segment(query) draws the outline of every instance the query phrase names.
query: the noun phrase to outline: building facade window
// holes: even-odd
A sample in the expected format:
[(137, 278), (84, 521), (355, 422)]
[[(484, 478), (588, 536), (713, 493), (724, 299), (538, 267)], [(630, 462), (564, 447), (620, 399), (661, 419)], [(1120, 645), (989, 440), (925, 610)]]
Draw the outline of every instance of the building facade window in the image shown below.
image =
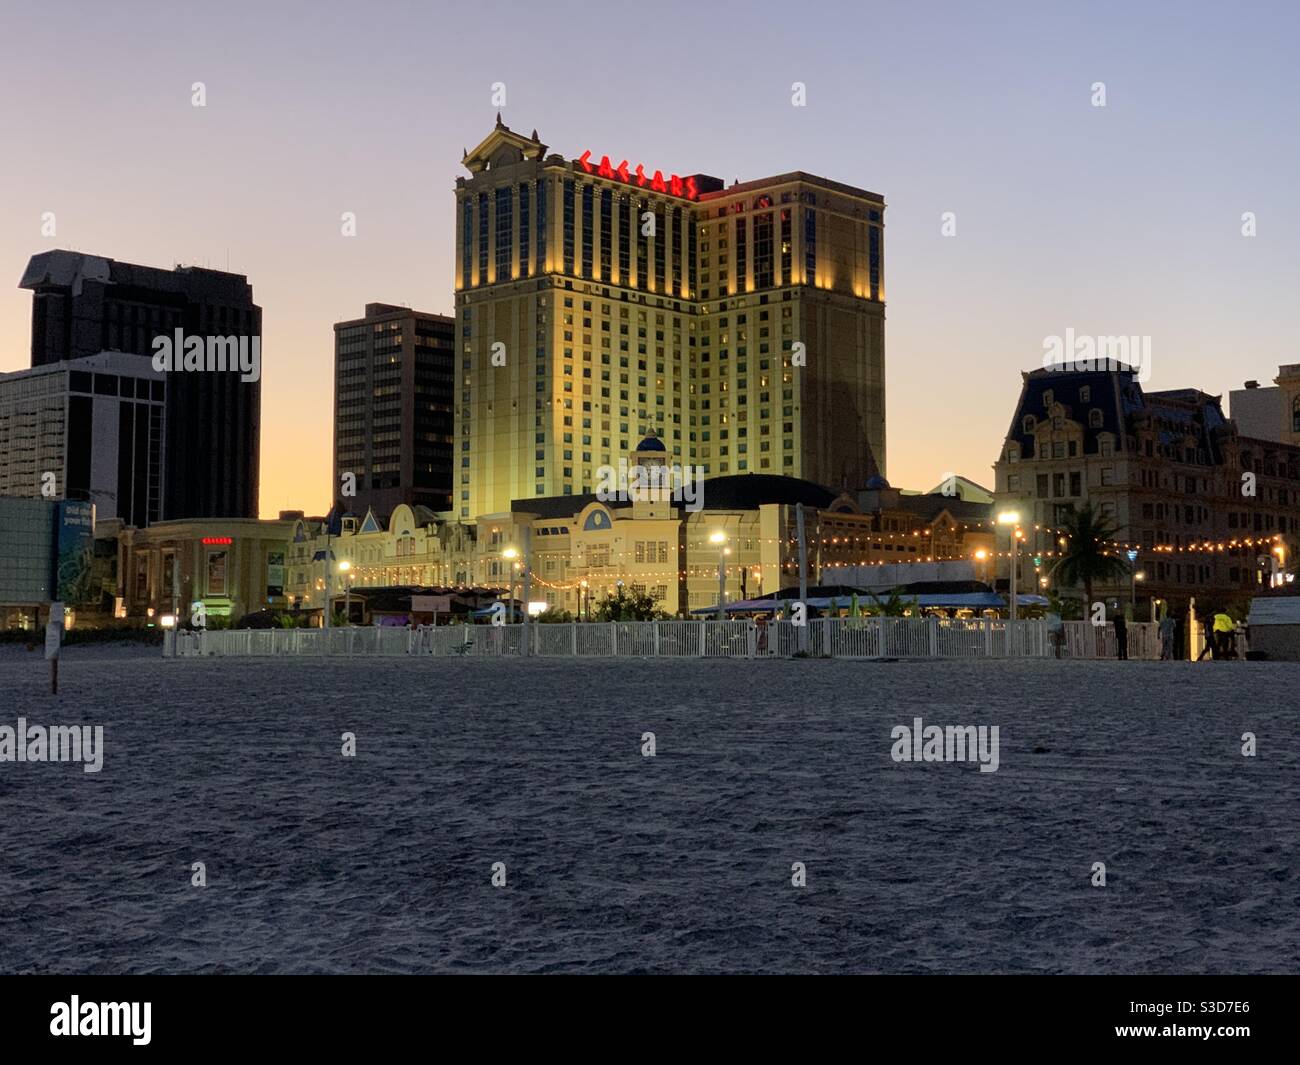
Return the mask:
[(583, 229), (582, 246), (581, 276), (588, 278), (593, 277), (594, 223), (594, 187), (589, 184), (584, 184), (582, 188), (582, 225)]
[(613, 194), (611, 189), (603, 189), (601, 193), (600, 212), (601, 229), (600, 248), (600, 276), (602, 280), (609, 281), (612, 277), (613, 233)]
[(519, 252), (519, 276), (524, 279), (530, 276), (532, 263), (530, 254), (531, 228), (531, 186), (526, 183), (519, 186), (519, 231), (520, 235)]
[(649, 270), (648, 249), (649, 236), (644, 232), (645, 224), (644, 218), (648, 206), (646, 200), (640, 200), (635, 205), (635, 213), (631, 220), (636, 235), (637, 245), (637, 263), (636, 267), (637, 287), (641, 290), (647, 290), (649, 281), (648, 274)]
[(868, 258), (870, 293), (871, 299), (880, 300), (881, 276), (881, 230), (879, 226), (869, 225)]
[(462, 288), (470, 288), (472, 284), (473, 261), (472, 257), (473, 241), (473, 207), (472, 198), (467, 196), (464, 200), (463, 207), (462, 234)]
[(687, 238), (688, 282), (688, 298), (696, 298), (697, 259), (696, 251), (697, 247), (697, 224), (694, 214), (689, 214), (686, 221), (688, 233)]
[(781, 285), (789, 285), (791, 281), (792, 255), (792, 225), (790, 208), (780, 210), (780, 231), (781, 253), (780, 261)]
[(496, 281), (512, 280), (511, 266), (513, 250), (513, 199), (514, 189), (510, 187), (496, 189), (495, 193), (496, 209)]
[(535, 272), (539, 274), (545, 271), (547, 238), (546, 234), (547, 216), (547, 182), (538, 180), (535, 187), (536, 195), (536, 230), (535, 253)]
[(817, 256), (817, 231), (815, 210), (806, 207), (804, 225), (805, 261), (806, 284), (816, 284)]
[(570, 275), (574, 274), (575, 260), (575, 218), (576, 208), (575, 204), (576, 190), (575, 182), (566, 180), (563, 184), (563, 196), (562, 219), (563, 231), (562, 244), (563, 273)]
[(629, 210), (629, 198), (621, 194), (618, 198), (619, 240), (619, 283), (625, 286), (630, 284), (631, 274), (631, 240)]
[(675, 298), (680, 294), (682, 275), (681, 250), (681, 235), (682, 213), (681, 208), (674, 208), (671, 213), (671, 238), (672, 286), (671, 293)]
[(743, 215), (739, 215), (734, 222), (734, 236), (736, 269), (735, 273), (736, 291), (742, 292), (746, 291), (747, 263), (747, 253), (746, 232), (747, 218)]
[(769, 211), (754, 216), (754, 258), (755, 288), (771, 288), (774, 283), (774, 251), (773, 214)]

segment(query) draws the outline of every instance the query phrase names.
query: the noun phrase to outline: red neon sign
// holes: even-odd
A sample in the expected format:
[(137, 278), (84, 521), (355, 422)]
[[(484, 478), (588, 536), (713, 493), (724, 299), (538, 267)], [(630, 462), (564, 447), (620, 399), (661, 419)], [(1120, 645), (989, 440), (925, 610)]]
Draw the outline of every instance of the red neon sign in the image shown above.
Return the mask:
[(234, 540), (230, 537), (203, 537), (201, 541), (203, 545), (208, 546), (227, 545), (231, 545)]
[(588, 149), (576, 160), (586, 173), (594, 173), (603, 178), (618, 179), (627, 184), (642, 187), (649, 186), (653, 191), (697, 201), (699, 194), (694, 177), (683, 178), (673, 173), (666, 180), (661, 170), (657, 170), (648, 176), (642, 163), (638, 163), (633, 171), (629, 172), (629, 162), (625, 159), (617, 167), (612, 164), (609, 156), (602, 156), (598, 165), (591, 162), (592, 152)]

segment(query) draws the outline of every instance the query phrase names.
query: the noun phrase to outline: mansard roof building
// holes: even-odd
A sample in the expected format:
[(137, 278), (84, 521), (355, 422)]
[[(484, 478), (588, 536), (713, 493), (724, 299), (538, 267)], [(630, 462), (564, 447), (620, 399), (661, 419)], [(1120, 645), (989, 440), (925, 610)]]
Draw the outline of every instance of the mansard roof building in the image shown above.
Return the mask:
[[(996, 509), (1018, 511), (1026, 537), (1024, 556), (1045, 559), (1038, 576), (1045, 575), (1058, 547), (1058, 531), (1068, 510), (1090, 502), (1116, 528), (1115, 551), (1137, 550), (1138, 597), (1185, 601), (1191, 595), (1222, 602), (1248, 595), (1288, 563), (1300, 526), (1300, 446), (1244, 436), (1223, 412), (1220, 397), (1192, 388), (1146, 392), (1134, 373), (1117, 370), (1063, 371), (1043, 369), (1023, 374), (1020, 396), (996, 468)], [(1119, 586), (1099, 590), (1099, 595), (1128, 599), (1135, 583), (1127, 579)], [(1022, 560), (1021, 578), (1035, 579)]]

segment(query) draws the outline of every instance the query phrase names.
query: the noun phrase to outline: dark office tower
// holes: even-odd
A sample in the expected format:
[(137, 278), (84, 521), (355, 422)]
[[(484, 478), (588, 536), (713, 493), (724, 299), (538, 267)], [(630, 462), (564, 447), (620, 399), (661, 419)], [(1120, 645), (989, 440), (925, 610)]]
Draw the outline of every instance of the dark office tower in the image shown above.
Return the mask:
[[(435, 512), (447, 511), (451, 506), (455, 319), (380, 303), (366, 304), (364, 318), (335, 324), (335, 413), (334, 492), (350, 510), (362, 516), (369, 507), (385, 519), (398, 504), (421, 505)], [(355, 476), (356, 498), (341, 495), (347, 473)]]
[[(255, 337), (260, 349), (261, 313), (245, 276), (195, 267), (179, 267), (169, 271), (58, 249), (32, 256), (19, 286), (34, 292), (32, 322), (32, 367), (39, 367), (108, 352), (125, 352), (152, 359), (156, 336), (203, 339), (206, 359), (215, 349), (225, 353), (230, 338), (242, 338), (249, 349)], [(161, 519), (204, 517), (258, 517), (260, 425), (260, 380), (242, 380), (238, 370), (206, 368), (166, 372)]]
[(115, 518), (142, 528), (160, 519), (166, 380), (145, 360), (127, 353), (104, 353), (0, 375), (0, 496), (40, 497), (94, 502), (98, 521)]

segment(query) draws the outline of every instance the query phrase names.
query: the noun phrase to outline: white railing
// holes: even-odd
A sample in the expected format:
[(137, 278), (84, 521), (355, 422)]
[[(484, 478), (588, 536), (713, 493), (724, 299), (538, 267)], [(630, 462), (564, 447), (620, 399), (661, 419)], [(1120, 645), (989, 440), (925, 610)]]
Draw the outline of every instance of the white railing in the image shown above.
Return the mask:
[[(1056, 654), (1044, 619), (1031, 620), (861, 617), (812, 619), (803, 627), (782, 619), (762, 624), (747, 620), (677, 620), (633, 622), (396, 627), (366, 627), (166, 632), (163, 651), (165, 657), (384, 656), (421, 656), (658, 657), (752, 657), (917, 658), (1043, 658)], [(1117, 645), (1113, 625), (1094, 626), (1089, 622), (1066, 622), (1061, 656), (1071, 658), (1115, 658)], [(1128, 626), (1128, 656), (1133, 659), (1159, 659), (1159, 639), (1156, 624), (1134, 623)]]

